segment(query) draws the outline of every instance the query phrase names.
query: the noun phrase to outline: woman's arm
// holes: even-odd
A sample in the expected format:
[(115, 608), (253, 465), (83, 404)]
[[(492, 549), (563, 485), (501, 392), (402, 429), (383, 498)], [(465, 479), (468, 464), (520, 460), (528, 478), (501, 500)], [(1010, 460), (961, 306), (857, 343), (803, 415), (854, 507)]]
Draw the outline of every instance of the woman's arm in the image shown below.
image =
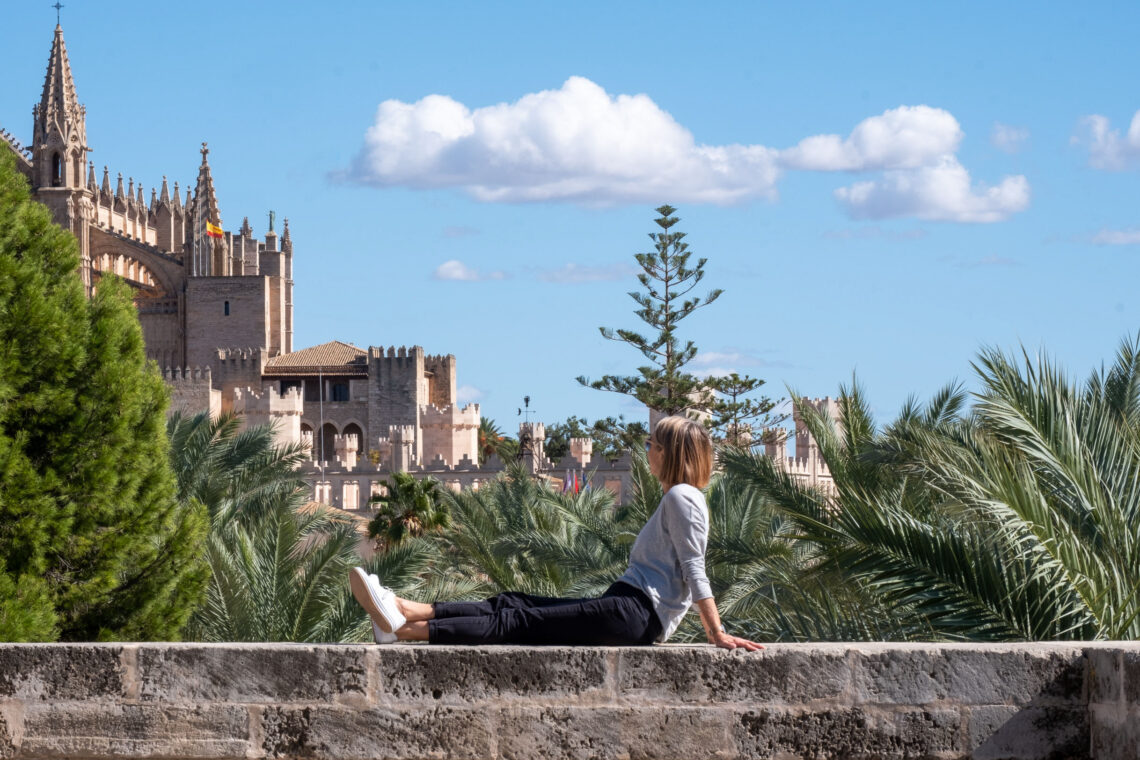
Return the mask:
[(732, 649), (739, 647), (744, 648), (748, 651), (754, 651), (765, 648), (762, 645), (743, 638), (730, 635), (723, 631), (715, 601), (712, 597), (696, 600), (695, 603), (698, 608), (702, 624), (709, 642), (721, 648)]

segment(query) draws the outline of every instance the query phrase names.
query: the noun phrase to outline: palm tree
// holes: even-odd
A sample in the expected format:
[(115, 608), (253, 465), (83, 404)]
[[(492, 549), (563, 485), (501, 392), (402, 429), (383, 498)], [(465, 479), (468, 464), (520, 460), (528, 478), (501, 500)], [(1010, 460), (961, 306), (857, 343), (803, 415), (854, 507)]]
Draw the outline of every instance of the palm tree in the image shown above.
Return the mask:
[(1114, 366), (1096, 373), (1081, 388), (1071, 382), (1048, 359), (1023, 356), (1018, 360), (993, 350), (983, 351), (975, 367), (981, 386), (971, 412), (964, 413), (966, 394), (957, 386), (947, 386), (924, 409), (909, 401), (895, 423), (877, 432), (860, 388), (842, 389), (840, 427), (797, 400), (797, 405), (835, 479), (834, 496), (801, 486), (763, 458), (739, 450), (724, 453), (728, 476), (755, 490), (792, 523), (808, 558), (796, 574), (802, 586), (825, 584), (819, 603), (836, 609), (850, 602), (874, 605), (888, 637), (957, 640), (1021, 640), (1093, 638), (1136, 638), (1140, 633), (1140, 521), (1140, 447), (1137, 438), (1140, 398), (1140, 339), (1123, 343)]
[[(271, 430), (266, 426), (240, 430), (240, 421), (229, 415), (213, 420), (205, 413), (189, 418), (175, 414), (168, 423), (172, 459), (181, 498), (206, 504), (212, 523), (205, 550), (211, 573), (204, 604), (192, 615), (185, 632), (189, 639), (204, 641), (273, 641), (326, 642), (367, 640), (372, 635), (365, 614), (352, 598), (347, 585), (347, 569), (362, 562), (363, 525), (359, 519), (305, 500), (306, 490), (295, 467), (302, 456), (297, 447), (275, 447)], [(427, 547), (413, 545), (363, 563), (374, 572), (382, 572), (390, 583), (414, 584), (412, 577), (423, 571)]]
[(386, 495), (372, 497), (368, 503), (378, 510), (368, 525), (368, 536), (377, 540), (381, 548), (396, 546), (409, 537), (419, 537), (447, 526), (451, 520), (446, 503), (442, 501), (439, 481), (430, 477), (418, 479), (406, 472), (395, 472), (383, 485)]
[(478, 435), (478, 449), (480, 465), (493, 455), (498, 455), (503, 462), (509, 462), (516, 457), (518, 449), (518, 442), (504, 434), (493, 420), (485, 417), (481, 417)]

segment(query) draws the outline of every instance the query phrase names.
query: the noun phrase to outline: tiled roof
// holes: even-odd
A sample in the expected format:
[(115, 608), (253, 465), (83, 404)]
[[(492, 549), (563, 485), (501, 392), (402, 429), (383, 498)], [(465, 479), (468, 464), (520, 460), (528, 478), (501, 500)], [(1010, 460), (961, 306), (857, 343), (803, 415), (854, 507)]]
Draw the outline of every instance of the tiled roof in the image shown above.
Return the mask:
[(268, 360), (265, 369), (265, 374), (285, 375), (290, 374), (305, 374), (322, 369), (328, 374), (336, 373), (367, 374), (367, 351), (340, 341), (331, 341), (327, 343), (274, 357)]

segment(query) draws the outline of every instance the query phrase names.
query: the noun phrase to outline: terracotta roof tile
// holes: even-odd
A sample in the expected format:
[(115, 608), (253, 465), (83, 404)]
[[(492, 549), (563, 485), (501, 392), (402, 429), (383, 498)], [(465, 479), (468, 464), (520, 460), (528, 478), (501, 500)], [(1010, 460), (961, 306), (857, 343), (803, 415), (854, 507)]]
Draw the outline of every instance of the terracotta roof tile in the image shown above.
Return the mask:
[(266, 374), (287, 374), (295, 370), (314, 370), (319, 367), (328, 370), (342, 369), (351, 372), (367, 373), (367, 351), (340, 341), (331, 341), (327, 343), (274, 357), (268, 360), (265, 369)]

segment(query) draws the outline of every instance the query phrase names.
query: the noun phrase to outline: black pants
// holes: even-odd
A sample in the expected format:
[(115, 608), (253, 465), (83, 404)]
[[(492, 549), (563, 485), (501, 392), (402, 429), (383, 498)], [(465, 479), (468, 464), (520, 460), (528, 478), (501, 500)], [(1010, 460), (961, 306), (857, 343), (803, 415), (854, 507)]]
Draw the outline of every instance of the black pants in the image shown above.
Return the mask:
[(515, 592), (502, 593), (481, 602), (438, 602), (433, 604), (435, 618), (428, 621), (429, 642), (443, 644), (604, 645), (616, 646), (652, 644), (663, 630), (651, 601), (641, 590), (622, 582), (616, 582), (599, 598), (571, 599), (533, 596)]

